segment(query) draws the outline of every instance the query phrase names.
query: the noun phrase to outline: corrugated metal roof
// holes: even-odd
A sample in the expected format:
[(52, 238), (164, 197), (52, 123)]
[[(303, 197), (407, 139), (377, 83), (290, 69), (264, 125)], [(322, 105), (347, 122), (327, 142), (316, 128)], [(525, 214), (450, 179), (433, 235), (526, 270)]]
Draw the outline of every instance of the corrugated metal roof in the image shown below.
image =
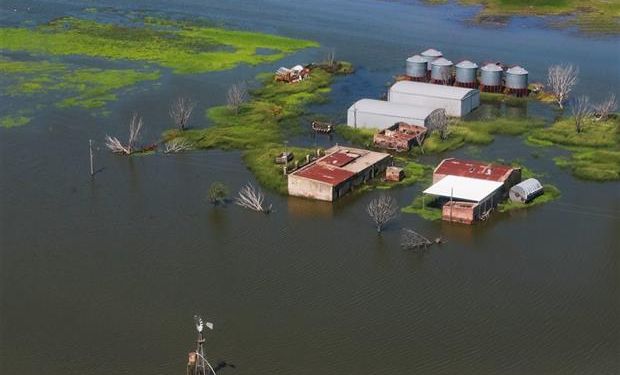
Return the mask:
[(303, 177), (322, 182), (327, 183), (333, 186), (337, 185), (345, 181), (354, 175), (356, 173), (333, 166), (333, 167), (320, 163), (316, 163), (293, 174), (297, 176)]
[(490, 63), (485, 65), (480, 69), (487, 71), (492, 71), (496, 72), (499, 71), (503, 71), (502, 67), (495, 64)]
[(453, 65), (453, 62), (442, 57), (431, 62), (431, 65), (444, 66), (449, 66)]
[(432, 49), (428, 49), (421, 53), (422, 56), (435, 57), (439, 57), (443, 56), (442, 52), (431, 48)]
[(427, 189), (423, 191), (426, 194), (445, 197), (451, 197), (454, 199), (480, 202), (502, 187), (502, 182), (491, 181), (459, 176), (446, 176), (438, 182)]
[(416, 63), (426, 63), (426, 60), (424, 59), (419, 55), (415, 55), (413, 56), (408, 58), (406, 61)]
[(467, 68), (471, 69), (478, 68), (478, 65), (468, 60), (464, 60), (455, 65), (457, 66), (455, 67), (462, 68)]
[(536, 179), (532, 178), (529, 178), (512, 187), (512, 189), (511, 190), (515, 188), (519, 188), (523, 189), (523, 191), (529, 195), (530, 194), (535, 193), (542, 189), (543, 189), (543, 187), (540, 182)]
[(321, 163), (339, 167), (342, 167), (359, 157), (361, 155), (348, 153), (347, 152), (339, 151), (325, 157), (321, 159)]
[(516, 66), (511, 68), (510, 68), (505, 72), (509, 74), (520, 75), (525, 75), (529, 72), (520, 66)]
[(508, 166), (496, 164), (450, 158), (451, 159), (444, 159), (435, 169), (434, 173), (438, 174), (468, 177), (493, 181), (503, 182), (514, 168)]
[(424, 120), (436, 109), (434, 108), (430, 108), (397, 103), (371, 99), (361, 99), (352, 105), (349, 109), (354, 109), (361, 112), (368, 112), (390, 116), (410, 118)]
[(474, 94), (479, 90), (458, 87), (410, 81), (399, 81), (390, 88), (390, 91), (420, 95), (430, 97), (435, 97), (453, 99), (463, 99)]

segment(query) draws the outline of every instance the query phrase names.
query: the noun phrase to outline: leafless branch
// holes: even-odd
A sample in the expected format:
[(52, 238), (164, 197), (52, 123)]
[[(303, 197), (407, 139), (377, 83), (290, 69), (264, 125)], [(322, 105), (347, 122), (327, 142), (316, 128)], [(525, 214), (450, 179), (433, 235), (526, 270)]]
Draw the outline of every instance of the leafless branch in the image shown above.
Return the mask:
[(125, 145), (117, 138), (106, 135), (105, 140), (105, 144), (108, 149), (115, 153), (120, 153), (128, 155), (134, 152), (135, 146), (139, 138), (140, 132), (142, 128), (143, 124), (142, 118), (136, 113), (134, 113), (131, 120), (129, 124), (129, 136), (127, 144)]
[(244, 82), (238, 83), (232, 85), (229, 89), (227, 93), (227, 104), (229, 108), (237, 114), (239, 113), (240, 106), (247, 101), (248, 95), (247, 85)]
[(368, 214), (375, 224), (378, 233), (380, 233), (386, 224), (398, 216), (399, 208), (394, 198), (385, 194), (383, 194), (374, 199), (368, 204), (367, 209)]
[(600, 103), (593, 106), (594, 111), (598, 119), (599, 120), (604, 121), (608, 119), (610, 115), (618, 110), (618, 105), (615, 94), (611, 93), (604, 101)]
[(577, 133), (581, 133), (583, 130), (583, 126), (585, 121), (592, 117), (593, 113), (592, 107), (588, 96), (580, 96), (574, 100), (571, 109), (575, 125), (575, 129)]
[(169, 110), (169, 114), (170, 118), (174, 121), (175, 125), (181, 130), (185, 130), (195, 106), (191, 99), (182, 97), (178, 97), (172, 104)]
[(335, 67), (336, 63), (336, 56), (335, 49), (330, 49), (326, 54), (325, 58), (324, 63), (328, 68), (332, 68)]
[(246, 208), (259, 212), (268, 213), (271, 211), (271, 204), (267, 207), (264, 202), (265, 196), (260, 189), (256, 188), (250, 183), (242, 187), (235, 199), (235, 203), (240, 206)]
[(579, 68), (572, 65), (554, 65), (550, 67), (549, 66), (547, 83), (550, 90), (560, 108), (563, 108), (564, 101), (568, 100), (570, 94), (577, 81), (579, 72)]
[(433, 244), (429, 239), (414, 231), (410, 229), (403, 229), (401, 236), (401, 247), (404, 249), (425, 249)]
[(436, 130), (438, 132), (441, 140), (446, 140), (449, 136), (449, 120), (444, 109), (438, 109), (431, 113), (428, 119), (428, 125), (427, 127), (429, 135)]
[(167, 154), (170, 153), (176, 153), (192, 149), (192, 145), (187, 139), (179, 137), (180, 138), (175, 138), (165, 143), (163, 152)]

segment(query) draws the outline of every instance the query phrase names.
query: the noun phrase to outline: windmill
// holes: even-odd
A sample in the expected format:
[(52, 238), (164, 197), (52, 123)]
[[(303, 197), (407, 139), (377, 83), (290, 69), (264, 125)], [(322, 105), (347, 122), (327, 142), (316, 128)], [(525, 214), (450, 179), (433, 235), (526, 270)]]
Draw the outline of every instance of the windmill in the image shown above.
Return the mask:
[(216, 375), (215, 371), (208, 361), (204, 353), (204, 348), (205, 338), (203, 332), (204, 327), (213, 330), (213, 323), (209, 322), (204, 322), (200, 315), (195, 315), (194, 319), (197, 332), (196, 348), (194, 352), (190, 352), (187, 368), (187, 375)]

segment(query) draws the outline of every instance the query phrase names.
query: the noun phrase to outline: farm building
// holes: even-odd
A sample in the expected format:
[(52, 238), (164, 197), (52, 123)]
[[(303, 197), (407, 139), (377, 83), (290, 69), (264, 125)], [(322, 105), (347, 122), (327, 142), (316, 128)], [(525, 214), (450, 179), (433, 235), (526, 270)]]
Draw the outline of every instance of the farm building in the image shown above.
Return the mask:
[(442, 219), (445, 221), (471, 224), (487, 217), (491, 209), (504, 199), (509, 189), (521, 180), (521, 169), (503, 165), (473, 161), (462, 160), (450, 158), (442, 161), (435, 169), (433, 173), (433, 185), (424, 191), (424, 194), (432, 195), (439, 198), (439, 202), (442, 206)]
[(517, 184), (510, 188), (509, 194), (510, 200), (514, 202), (527, 203), (538, 196), (544, 193), (543, 187), (538, 180), (533, 178), (529, 178)]
[(488, 214), (489, 210), (496, 206), (502, 198), (502, 182), (459, 176), (450, 175), (443, 178), (422, 193), (438, 197), (443, 204), (442, 209), (442, 219), (445, 221), (471, 224), (482, 219)]
[(288, 177), (288, 189), (289, 195), (327, 201), (333, 201), (344, 195), (354, 187), (376, 177), (384, 172), (392, 160), (391, 155), (372, 151), (340, 146), (335, 146), (327, 150), (324, 156), (293, 172)]
[(510, 188), (521, 181), (521, 169), (498, 164), (449, 158), (443, 160), (435, 169), (433, 173), (433, 183), (437, 183), (446, 176), (458, 176), (500, 182), (503, 184), (504, 193), (507, 193)]
[(445, 109), (448, 116), (461, 117), (469, 113), (480, 105), (480, 92), (475, 89), (418, 82), (408, 81), (398, 81), (389, 89), (388, 96), (388, 101), (394, 103), (399, 103), (434, 108), (441, 108)]
[(410, 125), (403, 122), (399, 122), (388, 128), (381, 131), (374, 135), (373, 142), (376, 147), (388, 149), (392, 149), (398, 151), (408, 151), (414, 145), (420, 145), (423, 143), (427, 130), (424, 126)]
[(355, 103), (348, 109), (347, 118), (347, 122), (348, 126), (356, 128), (369, 128), (384, 129), (390, 127), (399, 122), (404, 122), (413, 125), (422, 126), (426, 127), (430, 116), (437, 109), (433, 108), (416, 106), (371, 99), (361, 99)]

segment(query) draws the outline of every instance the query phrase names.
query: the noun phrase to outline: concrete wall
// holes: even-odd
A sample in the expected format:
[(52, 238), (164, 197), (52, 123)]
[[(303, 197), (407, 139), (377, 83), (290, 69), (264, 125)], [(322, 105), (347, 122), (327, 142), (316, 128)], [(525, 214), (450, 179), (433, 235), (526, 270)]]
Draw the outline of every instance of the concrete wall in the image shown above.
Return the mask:
[(426, 126), (425, 119), (421, 119), (391, 115), (387, 115), (363, 111), (350, 108), (347, 113), (347, 125), (356, 128), (367, 128), (384, 129), (392, 126), (396, 123), (401, 122), (421, 126)]
[(289, 195), (327, 201), (334, 201), (334, 190), (332, 186), (328, 184), (298, 176), (292, 175), (288, 175), (288, 191)]

